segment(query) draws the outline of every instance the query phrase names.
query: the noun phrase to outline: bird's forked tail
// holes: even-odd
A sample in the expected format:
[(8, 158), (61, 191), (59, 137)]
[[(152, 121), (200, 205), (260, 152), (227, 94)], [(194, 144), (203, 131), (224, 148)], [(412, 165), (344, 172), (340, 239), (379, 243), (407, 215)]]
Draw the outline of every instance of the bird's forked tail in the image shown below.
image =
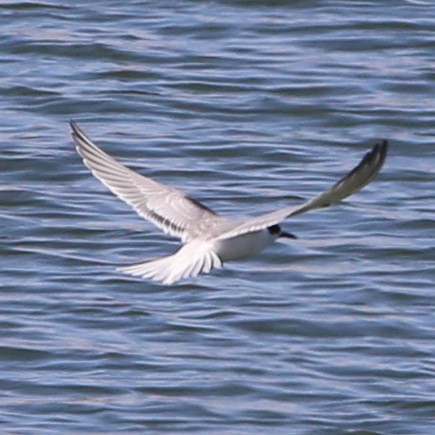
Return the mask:
[(190, 242), (183, 246), (173, 254), (153, 260), (117, 268), (119, 270), (127, 274), (162, 282), (163, 284), (170, 285), (184, 278), (194, 277), (202, 273), (208, 273), (214, 268), (221, 268), (223, 264), (221, 259), (211, 248), (210, 243), (201, 241), (202, 242)]

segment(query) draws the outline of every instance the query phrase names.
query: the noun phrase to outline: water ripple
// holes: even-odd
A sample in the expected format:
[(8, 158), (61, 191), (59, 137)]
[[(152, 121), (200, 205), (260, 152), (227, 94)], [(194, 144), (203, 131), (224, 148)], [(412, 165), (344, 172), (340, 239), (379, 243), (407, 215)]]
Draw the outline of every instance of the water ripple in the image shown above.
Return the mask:
[[(373, 1), (224, 1), (202, 2), (169, 0), (152, 5), (143, 1), (11, 1), (1, 4), (1, 116), (0, 250), (2, 257), (0, 288), (0, 386), (3, 393), (0, 416), (3, 432), (25, 434), (126, 432), (279, 433), (430, 434), (434, 415), (434, 277), (433, 60), (434, 10), (426, 0), (403, 0), (386, 5)], [(223, 214), (250, 214), (301, 201), (325, 188), (348, 170), (375, 140), (390, 138), (390, 154), (380, 178), (361, 193), (334, 208), (286, 222), (283, 226), (300, 237), (288, 245), (277, 245), (250, 262), (227, 265), (224, 270), (169, 288), (117, 274), (114, 266), (168, 253), (177, 247), (112, 196), (87, 172), (73, 149), (66, 123), (75, 118), (103, 147), (140, 172), (178, 186)]]

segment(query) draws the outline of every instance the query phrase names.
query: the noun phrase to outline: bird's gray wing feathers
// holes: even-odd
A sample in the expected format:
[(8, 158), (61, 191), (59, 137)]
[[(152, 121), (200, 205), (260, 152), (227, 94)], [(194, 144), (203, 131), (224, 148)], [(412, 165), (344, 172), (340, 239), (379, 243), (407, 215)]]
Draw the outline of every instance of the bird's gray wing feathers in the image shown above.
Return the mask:
[(380, 144), (376, 144), (364, 157), (358, 165), (329, 189), (318, 196), (300, 205), (292, 206), (288, 206), (278, 210), (255, 217), (249, 218), (242, 221), (226, 231), (221, 232), (217, 239), (226, 239), (267, 228), (272, 225), (277, 224), (286, 218), (294, 216), (315, 209), (327, 207), (332, 204), (336, 203), (358, 191), (375, 179), (383, 165), (386, 157), (388, 146), (387, 141), (383, 140)]
[(186, 241), (193, 239), (208, 227), (225, 220), (197, 201), (187, 196), (181, 191), (141, 175), (126, 167), (104, 152), (89, 139), (76, 123), (71, 121), (72, 137), (76, 145), (76, 149), (91, 172), (98, 179), (117, 196), (131, 206), (142, 217), (152, 222), (165, 232)]

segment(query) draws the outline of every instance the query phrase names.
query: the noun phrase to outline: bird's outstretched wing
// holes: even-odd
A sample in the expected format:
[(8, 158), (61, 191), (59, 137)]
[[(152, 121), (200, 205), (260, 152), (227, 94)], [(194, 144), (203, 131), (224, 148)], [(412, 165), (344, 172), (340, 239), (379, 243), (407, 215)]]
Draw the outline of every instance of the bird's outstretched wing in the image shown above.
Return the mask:
[(318, 196), (300, 205), (294, 206), (290, 206), (268, 213), (259, 216), (246, 219), (220, 234), (217, 239), (227, 239), (251, 232), (260, 230), (279, 223), (286, 218), (300, 214), (315, 209), (327, 207), (332, 204), (336, 203), (358, 191), (375, 179), (383, 165), (387, 154), (388, 144), (384, 139), (380, 144), (376, 144), (364, 157), (358, 165), (329, 189)]
[(76, 145), (77, 151), (83, 159), (84, 164), (88, 167), (94, 176), (110, 189), (113, 193), (132, 207), (142, 217), (152, 222), (163, 231), (181, 239), (185, 242), (193, 239), (207, 228), (225, 220), (205, 206), (176, 189), (157, 182), (150, 178), (145, 177), (126, 167), (104, 152), (91, 141), (78, 126), (74, 121), (70, 122), (72, 137)]

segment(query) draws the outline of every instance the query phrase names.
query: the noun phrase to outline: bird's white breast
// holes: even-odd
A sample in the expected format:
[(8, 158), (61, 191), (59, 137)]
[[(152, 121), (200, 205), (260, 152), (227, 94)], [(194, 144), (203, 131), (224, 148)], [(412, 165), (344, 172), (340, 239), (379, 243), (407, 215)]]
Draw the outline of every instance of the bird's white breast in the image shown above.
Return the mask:
[(217, 240), (214, 245), (214, 250), (223, 261), (232, 261), (242, 259), (253, 256), (260, 252), (267, 246), (271, 244), (274, 240), (268, 230), (262, 230), (245, 234), (228, 239), (221, 240)]

